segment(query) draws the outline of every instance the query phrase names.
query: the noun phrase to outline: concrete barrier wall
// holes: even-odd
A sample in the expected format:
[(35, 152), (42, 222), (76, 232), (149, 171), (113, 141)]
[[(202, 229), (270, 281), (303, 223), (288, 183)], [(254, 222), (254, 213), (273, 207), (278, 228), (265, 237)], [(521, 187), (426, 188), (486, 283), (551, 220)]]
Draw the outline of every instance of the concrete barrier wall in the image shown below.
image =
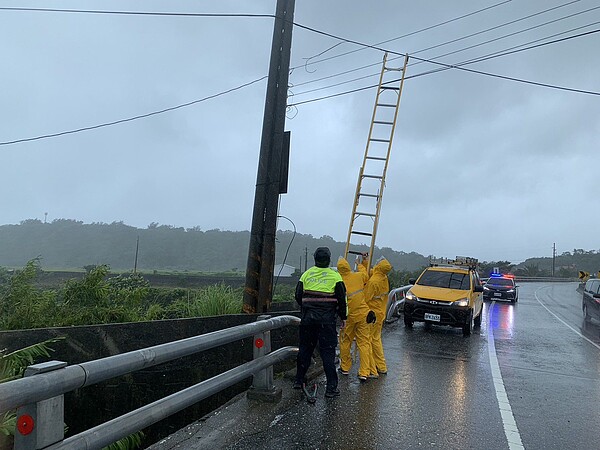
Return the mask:
[[(252, 338), (243, 340), (174, 361), (81, 389), (65, 395), (65, 422), (68, 427), (68, 435), (73, 435), (216, 375), (252, 359)], [(0, 332), (0, 348), (6, 348), (10, 352), (55, 337), (64, 336), (66, 340), (53, 344), (54, 351), (51, 358), (75, 364), (198, 335), (238, 325), (256, 321), (257, 315), (240, 314), (214, 317), (103, 325), (54, 328)], [(225, 403), (251, 385), (250, 378), (244, 382), (227, 389), (145, 430), (145, 444), (148, 445), (198, 419)], [(298, 345), (298, 328), (291, 326), (271, 332), (273, 350), (288, 345)], [(290, 369), (296, 362), (291, 361), (274, 368), (276, 372)]]

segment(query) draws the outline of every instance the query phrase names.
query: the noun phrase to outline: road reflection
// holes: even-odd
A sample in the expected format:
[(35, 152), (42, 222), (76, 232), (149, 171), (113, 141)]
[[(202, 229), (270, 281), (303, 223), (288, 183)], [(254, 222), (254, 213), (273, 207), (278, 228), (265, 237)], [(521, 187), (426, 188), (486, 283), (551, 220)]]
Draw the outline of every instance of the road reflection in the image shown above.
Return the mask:
[(515, 305), (493, 302), (487, 306), (488, 311), (487, 315), (491, 315), (490, 323), (495, 339), (509, 339), (513, 337), (514, 329), (514, 323)]

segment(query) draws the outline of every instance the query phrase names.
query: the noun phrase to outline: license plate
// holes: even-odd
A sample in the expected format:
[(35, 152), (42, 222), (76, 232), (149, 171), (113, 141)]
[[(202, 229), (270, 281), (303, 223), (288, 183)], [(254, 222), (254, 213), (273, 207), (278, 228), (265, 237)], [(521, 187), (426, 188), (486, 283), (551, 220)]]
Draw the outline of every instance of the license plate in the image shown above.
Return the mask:
[(495, 295), (493, 296), (497, 297), (501, 297), (502, 295), (501, 293), (497, 292), (493, 294)]
[(424, 318), (426, 320), (440, 322), (441, 317), (439, 314), (435, 314), (425, 313)]

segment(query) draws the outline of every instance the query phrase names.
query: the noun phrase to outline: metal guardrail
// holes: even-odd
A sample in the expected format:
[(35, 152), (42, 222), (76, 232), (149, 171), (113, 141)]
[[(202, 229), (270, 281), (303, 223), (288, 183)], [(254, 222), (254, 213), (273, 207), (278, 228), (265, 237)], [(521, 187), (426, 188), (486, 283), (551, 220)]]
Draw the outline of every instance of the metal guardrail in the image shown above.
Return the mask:
[[(272, 365), (297, 355), (298, 347), (285, 347), (271, 353), (270, 330), (300, 323), (300, 319), (294, 316), (285, 315), (277, 317), (259, 316), (256, 322), (134, 351), (70, 366), (63, 362), (53, 361), (27, 367), (24, 378), (0, 384), (0, 413), (17, 408), (17, 431), (15, 435), (14, 450), (61, 449), (99, 449), (157, 422), (203, 399), (253, 375), (253, 384), (249, 392), (266, 397), (281, 395), (274, 387)], [(235, 368), (67, 439), (64, 439), (64, 394), (73, 390), (210, 349), (251, 336), (254, 337), (254, 360)]]
[(538, 277), (515, 276), (515, 282), (572, 282), (581, 281), (577, 278), (569, 278), (547, 277), (542, 276)]

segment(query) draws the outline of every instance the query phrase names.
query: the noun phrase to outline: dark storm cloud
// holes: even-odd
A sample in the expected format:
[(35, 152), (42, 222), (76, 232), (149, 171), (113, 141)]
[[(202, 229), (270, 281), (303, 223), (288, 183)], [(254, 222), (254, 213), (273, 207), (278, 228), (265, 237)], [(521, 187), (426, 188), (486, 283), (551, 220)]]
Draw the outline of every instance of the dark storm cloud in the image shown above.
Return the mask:
[[(587, 222), (578, 220), (587, 199), (598, 191), (598, 180), (590, 168), (598, 164), (597, 137), (600, 130), (599, 97), (547, 88), (456, 70), (447, 71), (406, 80), (383, 201), (377, 244), (400, 250), (447, 256), (470, 253), (482, 259), (519, 259), (549, 252), (553, 241), (562, 250), (599, 247)], [(137, 121), (58, 138), (0, 147), (1, 178), (5, 196), (0, 223), (15, 223), (28, 218), (71, 218), (89, 222), (122, 220), (128, 224), (145, 228), (151, 221), (177, 226), (242, 230), (250, 227), (266, 85), (262, 82), (183, 109)], [(0, 142), (114, 121), (207, 97), (257, 79), (268, 72), (272, 19), (107, 16), (0, 11), (0, 54), (6, 63), (0, 73)], [(290, 112), (286, 126), (292, 133), (289, 193), (282, 197), (281, 213), (291, 218), (301, 233), (345, 239), (359, 167), (362, 160), (376, 92), (370, 90), (303, 105)], [(366, 1), (296, 1), (296, 23), (369, 44), (392, 39), (501, 2), (381, 1), (376, 8)], [(478, 63), (467, 67), (490, 73), (571, 88), (600, 92), (598, 47), (599, 33)], [(306, 91), (380, 71), (380, 65), (342, 76), (336, 74), (381, 61), (382, 55), (372, 48), (302, 68), (302, 64), (360, 48), (348, 42), (315, 57), (340, 41), (296, 27), (292, 45), (291, 103), (375, 84), (378, 76), (300, 95)], [(569, 2), (514, 0), (472, 16), (381, 45), (398, 53), (417, 52)], [(274, 14), (275, 2), (233, 0), (217, 2), (87, 2), (85, 8), (96, 9)], [(599, 21), (600, 12), (595, 10), (441, 58), (444, 63), (457, 63)], [(414, 55), (420, 58), (433, 58), (597, 6), (593, 0), (580, 0), (557, 10)], [(411, 60), (407, 75), (415, 75), (440, 66)], [(514, 214), (491, 216), (485, 211), (489, 203), (506, 205)], [(32, 2), (28, 6), (78, 8), (78, 3), (53, 5)], [(328, 75), (326, 80), (301, 85)]]

